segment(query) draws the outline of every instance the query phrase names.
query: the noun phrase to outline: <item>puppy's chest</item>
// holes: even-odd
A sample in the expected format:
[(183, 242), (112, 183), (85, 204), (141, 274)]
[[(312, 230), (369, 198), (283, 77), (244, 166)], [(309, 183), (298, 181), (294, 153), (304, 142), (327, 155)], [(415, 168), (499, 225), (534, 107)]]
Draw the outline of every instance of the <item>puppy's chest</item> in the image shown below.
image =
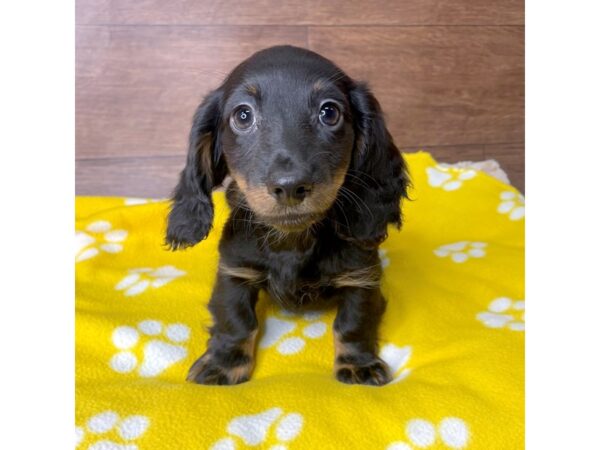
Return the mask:
[(265, 287), (273, 299), (283, 306), (293, 308), (318, 302), (328, 296), (329, 290), (327, 281), (328, 276), (322, 272), (319, 262), (312, 252), (291, 252), (274, 253), (270, 255), (267, 270)]

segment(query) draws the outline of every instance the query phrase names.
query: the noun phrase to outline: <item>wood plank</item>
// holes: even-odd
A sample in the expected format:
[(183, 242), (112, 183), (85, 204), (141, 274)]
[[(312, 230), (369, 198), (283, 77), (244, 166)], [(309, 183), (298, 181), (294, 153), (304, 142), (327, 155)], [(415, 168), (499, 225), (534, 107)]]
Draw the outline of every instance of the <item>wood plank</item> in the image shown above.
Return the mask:
[[(362, 36), (357, 36), (351, 28), (311, 28), (311, 43), (316, 50), (334, 59), (353, 76), (370, 81), (387, 114), (392, 132), (400, 146), (431, 146), (494, 142), (519, 142), (523, 140), (523, 83), (522, 30), (514, 27), (415, 27), (398, 29), (377, 27), (366, 29)], [(300, 46), (305, 37), (304, 30), (296, 28), (278, 28), (267, 31), (251, 27), (180, 28), (174, 27), (147, 28), (141, 27), (79, 27), (77, 57), (77, 157), (129, 155), (164, 155), (183, 150), (192, 112), (203, 95), (216, 86), (233, 66), (259, 48), (287, 40)], [(338, 32), (345, 39), (333, 39)]]
[(283, 3), (278, 1), (268, 0), (255, 0), (248, 2), (229, 0), (202, 0), (198, 1), (182, 0), (137, 0), (133, 1), (113, 0), (77, 0), (76, 9), (76, 24), (157, 24), (180, 25), (301, 25), (306, 19), (309, 6), (307, 2), (300, 0), (289, 0)]
[(82, 159), (76, 160), (76, 195), (96, 195), (165, 198), (170, 196), (178, 180), (179, 174), (185, 163), (185, 155), (168, 157), (126, 157), (91, 159)]
[(495, 2), (484, 0), (405, 0), (394, 1), (384, 0), (369, 1), (351, 0), (330, 0), (326, 2), (312, 0), (309, 22), (320, 25), (330, 24), (335, 25), (524, 25), (524, 0), (507, 0)]
[(184, 152), (192, 114), (204, 95), (220, 84), (228, 72), (245, 58), (261, 48), (284, 43), (300, 46), (307, 46), (307, 29), (298, 27), (169, 27), (87, 26), (76, 28), (76, 157), (149, 156), (167, 155)]
[(309, 27), (309, 47), (333, 60), (351, 76), (370, 83), (386, 114), (389, 127), (399, 146), (431, 146), (524, 141), (524, 29), (520, 27), (365, 27), (358, 29), (351, 27)]
[(424, 151), (430, 153), (437, 161), (442, 162), (452, 163), (464, 161), (480, 161), (485, 160), (484, 145), (453, 145), (451, 146), (428, 146), (424, 147), (420, 146), (414, 147), (407, 147), (399, 148), (402, 153), (412, 153), (420, 151)]
[(199, 1), (181, 0), (137, 0), (133, 1), (113, 0), (76, 0), (76, 19), (78, 24), (169, 24), (220, 25), (524, 25), (524, 0), (507, 0), (492, 2), (488, 0), (405, 0), (394, 1), (384, 0), (330, 0), (326, 2), (318, 0), (289, 0), (285, 2), (270, 0), (255, 0), (251, 2), (241, 2), (233, 0), (203, 0)]
[(520, 192), (525, 193), (525, 147), (523, 142), (519, 143), (503, 144), (486, 144), (484, 150), (486, 159), (493, 159), (497, 160), (508, 175), (512, 184), (520, 190)]
[[(177, 182), (179, 174), (185, 163), (185, 155), (166, 157), (126, 157), (91, 159), (80, 159), (76, 161), (76, 195), (105, 195), (151, 197), (162, 198), (169, 196)], [(515, 187), (524, 193), (524, 144), (514, 144), (470, 145), (454, 146), (401, 148), (401, 152), (408, 153), (424, 150), (432, 154), (437, 161), (452, 163), (462, 161), (480, 161), (491, 158), (497, 160)]]

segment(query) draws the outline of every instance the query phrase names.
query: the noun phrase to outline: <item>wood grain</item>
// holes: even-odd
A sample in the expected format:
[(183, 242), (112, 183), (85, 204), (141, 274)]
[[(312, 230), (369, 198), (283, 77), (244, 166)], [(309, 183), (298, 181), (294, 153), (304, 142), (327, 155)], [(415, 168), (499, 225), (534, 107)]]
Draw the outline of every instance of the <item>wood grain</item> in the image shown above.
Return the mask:
[(76, 24), (158, 24), (181, 25), (275, 25), (279, 24), (292, 25), (300, 24), (306, 19), (309, 6), (304, 0), (292, 0), (284, 2), (276, 2), (272, 0), (254, 0), (250, 2), (227, 0), (203, 0), (199, 1), (181, 0), (78, 0), (76, 10)]
[(185, 152), (191, 118), (196, 107), (204, 95), (218, 86), (232, 68), (256, 51), (265, 47), (283, 43), (306, 46), (307, 33), (305, 28), (253, 27), (169, 27), (88, 26), (77, 27), (76, 44), (76, 157), (155, 156)]
[(369, 81), (383, 107), (390, 130), (403, 151), (425, 149), (441, 161), (497, 159), (517, 187), (524, 190), (524, 0), (402, 0), (396, 1), (318, 0), (277, 2), (266, 0), (247, 2), (195, 0), (76, 0), (76, 193), (88, 195), (94, 194), (165, 197), (171, 192), (183, 163), (190, 122), (195, 107), (210, 90), (218, 86), (227, 73), (247, 56), (262, 48), (284, 43), (310, 48), (334, 60), (353, 77)]
[(480, 0), (377, 0), (373, 1), (349, 0), (330, 0), (326, 2), (319, 0), (289, 0), (284, 2), (269, 0), (255, 0), (251, 2), (243, 2), (232, 0), (195, 0), (134, 0), (77, 0), (76, 19), (78, 24), (105, 24), (234, 25), (437, 25), (524, 25), (524, 0), (504, 0), (500, 1)]
[(165, 198), (170, 196), (179, 178), (179, 174), (185, 163), (185, 156), (174, 156), (170, 157), (126, 157), (91, 159), (76, 159), (76, 195), (98, 195)]
[(484, 145), (453, 145), (449, 146), (425, 147), (420, 146), (399, 148), (402, 153), (412, 153), (420, 151), (425, 151), (431, 154), (437, 161), (442, 162), (453, 163), (463, 161), (480, 161), (485, 159)]
[(486, 144), (484, 150), (486, 159), (494, 159), (498, 161), (503, 169), (508, 175), (512, 185), (516, 187), (523, 193), (525, 193), (525, 147), (523, 142), (521, 143), (499, 144)]
[[(511, 27), (449, 27), (369, 28), (359, 37), (349, 28), (311, 28), (309, 38), (312, 47), (335, 61), (354, 77), (369, 81), (382, 105), (392, 132), (400, 146), (429, 146), (513, 142), (523, 142), (524, 106), (522, 29)], [(162, 27), (158, 30), (138, 27), (78, 27), (76, 121), (77, 157), (101, 157), (121, 155), (157, 156), (183, 151), (191, 115), (204, 94), (218, 85), (228, 71), (245, 57), (261, 47), (284, 41), (301, 45), (305, 37), (303, 29), (276, 29), (267, 34), (253, 27), (193, 28)], [(334, 36), (344, 38), (334, 44)], [(252, 45), (240, 44), (251, 39)]]
[(369, 1), (351, 0), (331, 0), (324, 2), (317, 0), (312, 0), (308, 20), (308, 24), (327, 25), (524, 25), (524, 0), (504, 0), (500, 1), (478, 0), (399, 0), (394, 1), (384, 0)]
[(353, 27), (310, 27), (309, 32), (309, 44), (311, 48), (336, 62), (354, 78), (366, 80), (370, 83), (386, 114), (389, 127), (399, 146), (419, 146), (460, 145), (478, 143), (522, 142), (524, 133), (524, 30), (519, 27), (363, 27), (358, 34)]
[[(185, 164), (185, 156), (180, 155), (163, 157), (126, 157), (91, 159), (80, 159), (76, 161), (76, 195), (105, 195), (164, 198), (170, 196), (178, 180), (179, 173)], [(523, 144), (515, 144), (475, 145), (401, 148), (401, 152), (408, 153), (424, 150), (431, 153), (439, 162), (480, 161), (486, 159), (496, 159), (507, 173), (513, 185), (525, 193), (524, 177)]]

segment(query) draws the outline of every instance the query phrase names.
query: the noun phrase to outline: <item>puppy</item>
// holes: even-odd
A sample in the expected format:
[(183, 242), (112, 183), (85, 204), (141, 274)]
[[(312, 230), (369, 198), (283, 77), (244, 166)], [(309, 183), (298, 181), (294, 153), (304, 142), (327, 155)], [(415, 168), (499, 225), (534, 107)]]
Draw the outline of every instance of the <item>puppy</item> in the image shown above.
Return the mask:
[(290, 310), (338, 305), (334, 323), (335, 377), (343, 383), (383, 385), (390, 381), (389, 369), (378, 356), (377, 331), (386, 303), (380, 291), (381, 268), (377, 248), (386, 237), (388, 224), (401, 225), (400, 201), (406, 196), (408, 181), (406, 165), (385, 125), (379, 103), (364, 84), (355, 82), (332, 62), (309, 50), (288, 46), (277, 46), (260, 51), (236, 67), (219, 88), (207, 95), (195, 112), (189, 139), (188, 159), (173, 196), (165, 240), (172, 250), (192, 246), (206, 238), (212, 226), (214, 212), (210, 193), (228, 175), (232, 178), (225, 195), (232, 211), (222, 232), (218, 272), (209, 307), (213, 320), (206, 351), (191, 367), (187, 380), (202, 384), (230, 385), (247, 381), (252, 373), (258, 325), (255, 309), (260, 288), (266, 290), (273, 301)]

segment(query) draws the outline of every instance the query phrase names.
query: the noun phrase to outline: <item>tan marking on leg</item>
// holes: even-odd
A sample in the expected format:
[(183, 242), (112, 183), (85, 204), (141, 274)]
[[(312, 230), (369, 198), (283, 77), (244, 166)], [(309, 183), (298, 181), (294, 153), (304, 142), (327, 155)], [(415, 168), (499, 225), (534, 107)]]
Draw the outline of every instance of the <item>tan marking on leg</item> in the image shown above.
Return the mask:
[(207, 363), (211, 359), (211, 355), (208, 353), (206, 353), (196, 360), (189, 370), (185, 380), (189, 382), (194, 382), (197, 375), (203, 370)]
[(255, 269), (248, 267), (233, 267), (229, 266), (224, 263), (219, 263), (219, 271), (220, 273), (231, 277), (243, 279), (251, 282), (256, 283), (261, 281), (265, 279), (264, 273)]
[(379, 266), (373, 266), (360, 269), (353, 270), (345, 272), (334, 277), (332, 281), (334, 286), (338, 288), (345, 287), (355, 287), (369, 289), (375, 289), (380, 287), (380, 270)]
[(350, 347), (344, 343), (341, 339), (341, 335), (336, 331), (334, 331), (334, 368), (335, 372), (336, 372), (343, 368), (348, 368), (352, 370), (353, 366), (348, 364), (341, 364), (337, 361), (339, 356), (347, 355), (351, 353)]
[(240, 345), (240, 349), (249, 357), (249, 362), (224, 371), (227, 377), (232, 384), (237, 384), (245, 378), (249, 378), (254, 366), (255, 359), (254, 357), (256, 340), (258, 333), (258, 329), (253, 331), (247, 339)]
[(247, 354), (253, 358), (254, 356), (256, 339), (258, 335), (258, 329), (254, 329), (249, 336), (241, 346), (242, 350)]
[[(338, 372), (343, 369), (348, 369), (353, 383), (365, 383), (358, 375), (358, 370), (371, 367), (372, 365), (359, 366), (352, 364), (338, 362), (338, 357), (352, 354), (353, 350), (349, 345), (343, 342), (339, 333), (334, 332), (335, 357), (334, 366), (334, 375), (337, 376)], [(389, 373), (389, 368), (385, 362), (376, 356), (373, 362), (379, 362), (384, 367), (385, 371), (383, 374), (378, 371), (371, 368), (371, 377), (376, 380), (379, 386), (384, 385), (391, 380), (391, 376)]]

